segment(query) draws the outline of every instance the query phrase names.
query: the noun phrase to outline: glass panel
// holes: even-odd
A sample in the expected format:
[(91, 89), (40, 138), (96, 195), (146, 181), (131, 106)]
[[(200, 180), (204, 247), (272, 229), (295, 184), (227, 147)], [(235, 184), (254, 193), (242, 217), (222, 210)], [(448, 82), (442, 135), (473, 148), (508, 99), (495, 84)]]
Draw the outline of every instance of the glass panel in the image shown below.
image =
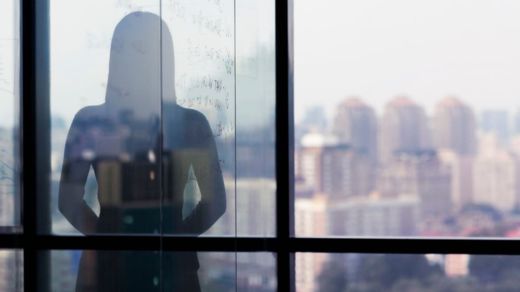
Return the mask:
[[(235, 235), (235, 207), (233, 203), (235, 195), (235, 90), (234, 1), (182, 0), (178, 1), (168, 0), (161, 3), (163, 19), (171, 29), (175, 51), (175, 75), (168, 71), (169, 53), (163, 49), (163, 87), (167, 90), (172, 90), (171, 97), (163, 92), (163, 151), (164, 187), (163, 230), (164, 234), (215, 235)], [(218, 220), (223, 214), (227, 214), (222, 220)], [(163, 47), (168, 45), (163, 39)]]
[(520, 7), (517, 1), (436, 1), (427, 4), (404, 0), (385, 1), (371, 0), (358, 2), (324, 2), (300, 1), (294, 4), (295, 30), (295, 113), (296, 133), (295, 174), (297, 235), (305, 236), (517, 236), (520, 198), (519, 119), (517, 98), (520, 88), (516, 78), (520, 73), (520, 43), (517, 38), (520, 22), (516, 14)]
[(237, 110), (236, 114), (237, 124), (236, 142), (237, 152), (236, 158), (237, 168), (236, 196), (237, 214), (237, 236), (275, 236), (275, 204), (276, 192), (275, 169), (275, 147), (274, 143), (275, 127), (275, 88), (274, 5), (275, 1), (268, 1), (246, 0), (247, 1), (236, 1), (237, 22), (236, 26), (237, 80)]
[[(181, 234), (198, 235), (204, 234), (235, 235), (235, 209), (225, 201), (235, 201), (235, 94), (234, 1), (124, 1), (72, 3), (54, 0), (51, 5), (51, 51), (52, 181), (51, 205), (53, 233), (114, 233)], [(226, 211), (231, 215), (225, 220), (217, 221)]]
[[(161, 84), (161, 24), (159, 16), (160, 7), (152, 1), (102, 1), (84, 1), (73, 3), (69, 1), (50, 1), (51, 61), (51, 88), (52, 190), (51, 195), (52, 229), (54, 233), (160, 233), (160, 162)], [(136, 13), (141, 9), (149, 13)]]
[[(111, 252), (71, 250), (50, 251), (50, 268), (49, 283), (39, 283), (41, 288), (46, 284), (52, 292), (80, 291), (198, 291), (197, 286), (203, 291), (246, 291), (259, 292), (276, 291), (275, 255), (270, 253), (242, 253), (204, 252), (198, 253), (199, 260), (196, 268), (189, 272), (184, 263), (186, 258), (192, 255), (188, 252), (163, 252), (143, 251)], [(100, 262), (110, 260), (111, 264), (104, 265)], [(145, 265), (146, 269), (141, 269)]]
[(13, 226), (20, 225), (20, 199), (19, 176), (19, 94), (20, 90), (19, 75), (20, 57), (19, 52), (20, 48), (19, 13), (19, 1), (14, 1), (8, 0), (0, 2), (0, 116), (2, 117), (0, 121), (0, 231), (13, 230)]
[(161, 277), (160, 270), (161, 260), (159, 251), (113, 251), (73, 250), (61, 250), (48, 252), (49, 258), (50, 274), (48, 279), (40, 278), (51, 282), (45, 283), (39, 283), (38, 287), (49, 287), (51, 291), (61, 292), (76, 291), (160, 291), (161, 283)]
[(325, 291), (335, 292), (352, 291), (475, 291), (479, 292), (490, 291), (515, 291), (520, 283), (518, 279), (520, 272), (520, 256), (502, 256), (451, 254), (442, 255), (438, 254), (419, 255), (413, 254), (347, 254), (297, 253), (296, 258), (296, 287), (298, 292)]
[(236, 259), (237, 263), (237, 287), (238, 291), (264, 292), (273, 291), (277, 291), (276, 262), (276, 253), (271, 253), (261, 252), (251, 253), (239, 252)]
[(18, 250), (0, 250), (0, 291), (11, 292), (19, 292), (24, 291), (23, 278), (23, 252)]

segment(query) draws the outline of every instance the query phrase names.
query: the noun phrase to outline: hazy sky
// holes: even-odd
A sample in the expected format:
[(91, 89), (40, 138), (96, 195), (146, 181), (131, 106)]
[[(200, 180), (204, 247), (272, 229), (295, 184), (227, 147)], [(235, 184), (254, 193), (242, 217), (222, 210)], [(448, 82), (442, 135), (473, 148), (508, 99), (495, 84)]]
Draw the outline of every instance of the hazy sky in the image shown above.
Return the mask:
[[(410, 0), (296, 0), (295, 5), (295, 94), (297, 120), (305, 107), (322, 104), (331, 114), (337, 103), (347, 96), (357, 95), (379, 110), (392, 96), (406, 94), (430, 110), (435, 102), (446, 95), (456, 95), (470, 104), (478, 111), (486, 108), (515, 110), (520, 107), (520, 8), (519, 0), (440, 0), (432, 1)], [(130, 2), (143, 6), (157, 2), (153, 0), (130, 1), (112, 0), (95, 2), (54, 1), (51, 8), (52, 24), (51, 39), (52, 45), (53, 111), (71, 116), (82, 106), (103, 101), (110, 36), (115, 24), (133, 8), (124, 6)], [(5, 39), (12, 35), (12, 0), (4, 0), (0, 10), (1, 37), (0, 50), (3, 60), (4, 78), (11, 66), (9, 62), (12, 48), (5, 45)], [(1, 95), (3, 105), (0, 110), (4, 122), (12, 119), (13, 99), (4, 90)], [(242, 21), (249, 19), (259, 25), (246, 24), (255, 28), (255, 35), (262, 34), (262, 23), (275, 20), (243, 17)], [(242, 7), (255, 3), (253, 10), (265, 9), (263, 1), (241, 1)], [(273, 35), (263, 34), (264, 42)], [(91, 21), (85, 21), (86, 14)]]
[[(218, 37), (211, 33), (201, 32), (200, 25), (193, 25), (194, 17), (202, 22), (207, 21), (210, 25), (216, 21), (220, 21), (233, 33), (236, 8), (237, 58), (254, 55), (261, 46), (269, 46), (269, 42), (273, 43), (274, 19), (264, 19), (266, 15), (274, 15), (272, 3), (254, 0), (220, 0), (98, 0), (86, 1), (52, 0), (51, 5), (51, 107), (53, 114), (57, 114), (69, 121), (78, 110), (85, 106), (104, 102), (109, 59), (110, 43), (115, 26), (128, 13), (139, 10), (160, 14), (169, 26), (173, 36), (175, 51), (175, 62), (177, 82), (185, 75), (198, 77), (213, 74), (220, 63), (194, 62), (193, 52), (188, 50), (197, 49), (204, 54), (210, 50), (225, 49), (233, 55), (234, 49), (233, 35), (229, 37)], [(177, 93), (179, 99), (186, 98), (186, 93), (177, 85)], [(234, 80), (227, 80), (232, 91)], [(228, 113), (229, 118), (233, 118), (234, 114)], [(161, 12), (159, 3), (163, 4)]]
[(520, 0), (439, 0), (431, 1), (409, 0), (296, 0), (295, 5), (295, 97), (297, 119), (301, 117), (304, 108), (313, 105), (323, 105), (330, 114), (338, 102), (346, 96), (357, 95), (379, 110), (393, 96), (406, 94), (430, 110), (437, 100), (447, 95), (456, 95), (478, 110), (485, 108), (515, 110), (520, 107), (520, 16)]
[(15, 120), (15, 81), (15, 59), (16, 51), (15, 47), (18, 42), (17, 39), (18, 37), (15, 33), (15, 21), (17, 18), (14, 0), (1, 0), (0, 3), (0, 103), (0, 127), (8, 127), (12, 126)]

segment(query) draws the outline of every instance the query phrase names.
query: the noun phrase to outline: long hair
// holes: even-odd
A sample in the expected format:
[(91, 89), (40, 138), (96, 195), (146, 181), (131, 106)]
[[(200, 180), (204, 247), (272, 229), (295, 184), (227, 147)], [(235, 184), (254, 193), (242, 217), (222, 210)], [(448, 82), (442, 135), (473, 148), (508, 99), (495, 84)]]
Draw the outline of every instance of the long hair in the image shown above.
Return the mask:
[(124, 17), (117, 25), (114, 32), (111, 45), (109, 68), (106, 96), (106, 105), (112, 113), (131, 112), (135, 118), (146, 119), (152, 116), (160, 116), (161, 102), (175, 102), (174, 54), (172, 37), (166, 24), (155, 14), (144, 12), (134, 12)]

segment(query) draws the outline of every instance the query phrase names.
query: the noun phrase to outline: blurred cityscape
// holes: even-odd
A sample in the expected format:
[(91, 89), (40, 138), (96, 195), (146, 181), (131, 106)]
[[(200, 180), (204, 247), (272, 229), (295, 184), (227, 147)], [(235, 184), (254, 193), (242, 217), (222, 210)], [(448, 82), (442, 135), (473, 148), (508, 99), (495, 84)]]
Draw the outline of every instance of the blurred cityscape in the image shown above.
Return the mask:
[[(458, 97), (445, 97), (438, 102), (430, 115), (410, 97), (400, 96), (389, 100), (380, 116), (364, 99), (353, 97), (347, 98), (337, 106), (333, 117), (327, 116), (321, 107), (309, 108), (303, 119), (295, 127), (295, 218), (297, 236), (431, 236), (454, 237), (482, 236), (493, 237), (519, 237), (520, 230), (520, 113), (510, 116), (509, 110), (486, 110), (477, 115), (470, 106)], [(300, 291), (314, 291), (315, 279), (328, 256), (317, 254), (302, 254), (297, 262), (297, 269)], [(467, 255), (458, 259), (458, 274), (467, 272)], [(451, 256), (449, 262), (454, 262), (457, 256)]]

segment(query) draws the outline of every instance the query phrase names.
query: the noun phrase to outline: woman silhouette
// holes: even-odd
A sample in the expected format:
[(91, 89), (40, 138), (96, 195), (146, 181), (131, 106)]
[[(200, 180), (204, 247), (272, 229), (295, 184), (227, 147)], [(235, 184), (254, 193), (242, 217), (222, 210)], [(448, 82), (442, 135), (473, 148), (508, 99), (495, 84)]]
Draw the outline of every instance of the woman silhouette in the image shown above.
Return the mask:
[[(61, 212), (75, 228), (85, 235), (131, 233), (170, 235), (198, 235), (206, 231), (225, 211), (226, 205), (224, 185), (212, 132), (204, 115), (194, 110), (183, 108), (175, 103), (173, 41), (166, 25), (156, 14), (137, 12), (128, 15), (122, 19), (115, 29), (111, 45), (109, 72), (105, 103), (83, 108), (76, 114), (67, 137), (59, 194), (59, 207)], [(84, 251), (81, 259), (75, 291), (200, 291), (197, 274), (198, 262), (196, 252), (184, 253), (174, 252)], [(200, 201), (188, 216), (182, 217), (183, 195), (191, 168), (195, 175), (201, 194)], [(101, 204), (99, 218), (83, 199), (86, 180), (91, 167), (94, 171), (98, 187), (98, 199)]]

